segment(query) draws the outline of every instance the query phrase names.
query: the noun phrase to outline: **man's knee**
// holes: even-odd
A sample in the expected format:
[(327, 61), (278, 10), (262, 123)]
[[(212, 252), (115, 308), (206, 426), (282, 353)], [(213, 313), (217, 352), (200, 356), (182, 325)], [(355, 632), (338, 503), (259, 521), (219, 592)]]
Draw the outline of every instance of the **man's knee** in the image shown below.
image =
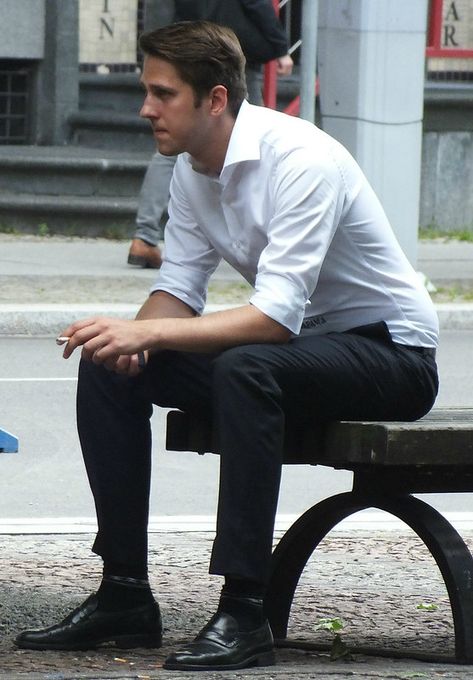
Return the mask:
[(127, 380), (126, 376), (121, 376), (112, 371), (107, 370), (104, 366), (93, 363), (92, 361), (81, 359), (78, 374), (79, 384), (88, 386), (110, 384), (116, 383), (120, 384)]
[(150, 417), (152, 410), (152, 405), (143, 388), (143, 382), (141, 377), (130, 377), (126, 375), (121, 375), (107, 369), (102, 365), (97, 365), (90, 361), (81, 360), (79, 367), (77, 396), (78, 408), (88, 410), (99, 407), (102, 412), (107, 408), (126, 408), (128, 413), (138, 413)]
[(253, 344), (251, 345), (244, 345), (231, 348), (225, 351), (215, 360), (213, 376), (213, 385), (215, 390), (226, 389), (232, 385), (246, 385), (255, 388), (262, 388), (269, 383), (273, 384), (274, 380), (270, 366), (265, 360), (264, 355), (264, 346)]

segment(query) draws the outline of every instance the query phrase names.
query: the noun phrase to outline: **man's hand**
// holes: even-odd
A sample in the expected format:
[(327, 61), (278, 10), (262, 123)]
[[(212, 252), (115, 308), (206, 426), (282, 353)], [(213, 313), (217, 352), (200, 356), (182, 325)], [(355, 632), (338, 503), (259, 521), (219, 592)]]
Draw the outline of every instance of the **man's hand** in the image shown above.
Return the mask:
[(142, 352), (148, 348), (150, 344), (149, 322), (143, 321), (134, 321), (103, 317), (94, 317), (73, 323), (60, 334), (69, 338), (63, 353), (64, 358), (68, 359), (77, 347), (82, 346), (82, 357), (97, 364), (102, 364), (107, 368), (116, 372), (131, 375), (137, 375), (141, 369), (138, 353)]
[(294, 63), (290, 55), (288, 54), (277, 59), (277, 76), (286, 76), (291, 75), (293, 68)]

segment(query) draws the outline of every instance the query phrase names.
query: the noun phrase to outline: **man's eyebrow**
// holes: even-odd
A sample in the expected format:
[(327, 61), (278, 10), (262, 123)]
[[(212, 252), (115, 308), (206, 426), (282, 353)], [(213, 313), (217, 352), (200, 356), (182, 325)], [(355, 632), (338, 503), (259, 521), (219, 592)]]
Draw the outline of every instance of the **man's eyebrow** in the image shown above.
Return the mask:
[(159, 85), (151, 84), (147, 87), (141, 79), (140, 84), (141, 88), (145, 91), (150, 91), (153, 95), (158, 96), (169, 94), (176, 94), (177, 90)]

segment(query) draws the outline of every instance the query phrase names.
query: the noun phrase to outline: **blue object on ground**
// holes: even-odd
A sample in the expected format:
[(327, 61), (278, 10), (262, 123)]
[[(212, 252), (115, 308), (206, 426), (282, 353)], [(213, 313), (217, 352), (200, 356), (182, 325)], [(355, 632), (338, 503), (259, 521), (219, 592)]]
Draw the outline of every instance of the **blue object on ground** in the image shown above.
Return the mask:
[(0, 428), (0, 452), (11, 453), (18, 452), (18, 438), (6, 431)]

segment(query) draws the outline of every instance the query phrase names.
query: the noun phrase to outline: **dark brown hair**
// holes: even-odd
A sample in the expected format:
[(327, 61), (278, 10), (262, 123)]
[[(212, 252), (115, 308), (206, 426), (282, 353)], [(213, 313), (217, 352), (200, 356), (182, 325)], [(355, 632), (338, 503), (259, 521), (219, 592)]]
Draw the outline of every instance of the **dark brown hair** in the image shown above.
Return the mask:
[(246, 97), (245, 60), (239, 41), (231, 29), (206, 21), (182, 21), (140, 35), (139, 43), (144, 54), (170, 62), (176, 69), (181, 79), (193, 88), (196, 98), (196, 106), (200, 105), (203, 96), (207, 95), (216, 85), (222, 85), (227, 89), (229, 106), (232, 115), (236, 117), (242, 101)]

